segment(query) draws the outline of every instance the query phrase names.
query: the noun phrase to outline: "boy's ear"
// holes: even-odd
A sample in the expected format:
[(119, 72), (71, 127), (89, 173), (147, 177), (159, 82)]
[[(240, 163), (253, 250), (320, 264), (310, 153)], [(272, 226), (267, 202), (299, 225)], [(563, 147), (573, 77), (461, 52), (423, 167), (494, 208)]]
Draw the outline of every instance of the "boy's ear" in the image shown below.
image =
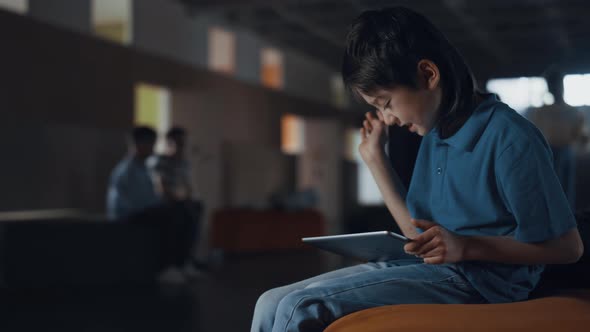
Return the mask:
[(440, 72), (438, 66), (433, 62), (427, 59), (419, 60), (417, 67), (418, 81), (423, 87), (431, 90), (437, 88), (440, 82)]

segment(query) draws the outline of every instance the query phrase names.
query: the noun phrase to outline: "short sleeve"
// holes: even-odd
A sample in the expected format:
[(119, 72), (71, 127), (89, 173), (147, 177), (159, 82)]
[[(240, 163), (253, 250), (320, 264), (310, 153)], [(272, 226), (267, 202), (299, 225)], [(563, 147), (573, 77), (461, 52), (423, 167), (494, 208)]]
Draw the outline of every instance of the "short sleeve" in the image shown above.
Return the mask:
[(500, 154), (496, 162), (496, 175), (500, 193), (506, 207), (516, 220), (517, 226), (515, 234), (516, 239), (523, 242), (543, 242), (560, 236), (569, 230), (576, 227), (576, 222), (567, 199), (553, 167), (551, 151), (539, 140), (532, 139), (528, 142), (519, 144), (513, 143)]
[(111, 177), (110, 184), (108, 189), (107, 198), (107, 213), (109, 219), (116, 219), (121, 217), (127, 214), (130, 209), (128, 199), (125, 195), (128, 186), (126, 182), (126, 178), (124, 173), (121, 168), (116, 168)]

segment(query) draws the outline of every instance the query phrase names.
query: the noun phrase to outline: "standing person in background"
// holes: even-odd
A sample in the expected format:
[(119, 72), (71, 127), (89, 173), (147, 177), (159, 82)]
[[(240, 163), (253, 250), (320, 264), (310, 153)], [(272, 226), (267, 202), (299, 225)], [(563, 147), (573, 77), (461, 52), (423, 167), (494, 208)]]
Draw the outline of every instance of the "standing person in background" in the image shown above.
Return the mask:
[(565, 103), (563, 96), (563, 73), (552, 69), (547, 72), (545, 76), (549, 91), (553, 96), (554, 100), (554, 104), (528, 110), (525, 115), (536, 127), (540, 129), (550, 146), (553, 153), (554, 167), (561, 184), (573, 210), (575, 209), (576, 156), (575, 151), (575, 144), (584, 142), (584, 116), (579, 110)]
[(147, 208), (158, 204), (160, 200), (154, 189), (153, 183), (146, 165), (146, 160), (154, 153), (154, 147), (157, 135), (155, 131), (148, 127), (135, 127), (130, 134), (128, 142), (128, 155), (116, 165), (112, 172), (109, 183), (107, 195), (107, 215), (110, 220), (120, 220)]
[(170, 241), (173, 245), (171, 261), (172, 266), (179, 268), (184, 275), (192, 275), (206, 266), (194, 258), (194, 252), (198, 241), (200, 225), (199, 223), (203, 208), (201, 202), (193, 199), (194, 192), (192, 186), (191, 166), (185, 154), (187, 138), (185, 129), (178, 127), (173, 127), (166, 133), (166, 149), (164, 154), (151, 157), (147, 162), (152, 175), (156, 190), (165, 205), (171, 213), (167, 228), (170, 234)]
[(187, 136), (185, 129), (178, 127), (173, 127), (166, 133), (166, 149), (164, 154), (155, 156), (149, 159), (148, 164), (152, 172), (157, 191), (165, 201), (170, 201), (174, 202), (191, 200), (192, 196), (191, 173), (190, 164), (186, 158), (185, 151)]

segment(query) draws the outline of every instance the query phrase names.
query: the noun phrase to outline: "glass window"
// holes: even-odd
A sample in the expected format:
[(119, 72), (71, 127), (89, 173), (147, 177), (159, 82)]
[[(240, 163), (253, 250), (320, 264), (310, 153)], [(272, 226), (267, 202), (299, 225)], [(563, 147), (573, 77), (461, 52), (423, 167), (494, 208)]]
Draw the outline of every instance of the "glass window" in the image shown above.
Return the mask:
[(212, 70), (228, 74), (235, 74), (235, 62), (236, 42), (234, 33), (218, 27), (211, 27), (209, 30), (209, 44), (208, 60), (209, 68)]
[(361, 141), (361, 135), (359, 129), (355, 128), (346, 130), (346, 139), (345, 158), (355, 160), (358, 166), (357, 183), (358, 192), (357, 193), (358, 201), (360, 205), (380, 205), (384, 204), (380, 191), (369, 169), (362, 159), (358, 150), (358, 147)]
[(28, 9), (29, 5), (28, 0), (0, 0), (0, 8), (3, 9), (23, 15), (28, 13)]
[(590, 74), (575, 74), (573, 75), (566, 75), (564, 78), (564, 101), (572, 106), (590, 106)]
[(170, 108), (171, 110), (170, 92), (167, 88), (145, 83), (138, 83), (135, 87), (135, 96), (134, 125), (139, 126), (147, 126), (154, 129), (158, 134), (158, 138), (155, 149), (159, 153), (163, 153), (165, 148), (165, 134), (170, 127), (171, 115)]
[(261, 81), (264, 86), (275, 89), (283, 89), (283, 54), (279, 50), (272, 48), (265, 48), (261, 50)]
[(498, 94), (501, 100), (517, 111), (521, 113), (530, 107), (540, 107), (546, 104), (553, 104), (552, 96), (548, 92), (547, 84), (544, 78), (538, 77), (521, 77), (519, 78), (493, 79), (487, 82), (487, 90), (494, 93)]
[(132, 0), (93, 0), (91, 10), (92, 24), (95, 35), (117, 43), (126, 44), (130, 44), (132, 41)]
[(303, 118), (295, 115), (287, 114), (282, 117), (281, 122), (281, 144), (283, 152), (287, 154), (299, 154), (304, 151), (305, 135), (305, 129), (304, 122)]

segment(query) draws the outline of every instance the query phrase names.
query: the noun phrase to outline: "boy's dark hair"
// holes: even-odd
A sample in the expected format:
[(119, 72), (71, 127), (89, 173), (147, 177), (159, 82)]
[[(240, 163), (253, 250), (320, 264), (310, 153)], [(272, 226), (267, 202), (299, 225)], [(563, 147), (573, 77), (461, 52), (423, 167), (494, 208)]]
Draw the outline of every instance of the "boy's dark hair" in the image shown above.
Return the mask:
[(176, 127), (173, 127), (167, 132), (166, 137), (168, 139), (174, 140), (186, 138), (186, 131), (184, 128), (175, 126)]
[(155, 142), (157, 138), (157, 134), (156, 131), (149, 127), (145, 126), (136, 126), (132, 131), (130, 136), (132, 143), (137, 144), (151, 144)]
[(450, 137), (458, 130), (471, 114), (473, 110), (476, 85), (472, 72), (458, 51), (435, 26), (422, 15), (404, 7), (393, 7), (379, 10), (372, 10), (364, 12), (353, 22), (347, 35), (345, 52), (343, 57), (342, 72), (344, 82), (354, 95), (358, 96), (357, 90), (369, 94), (381, 88), (393, 88), (403, 86), (415, 89), (418, 88), (417, 75), (417, 63), (423, 59), (431, 60), (439, 67), (443, 97), (437, 123), (442, 138)]

